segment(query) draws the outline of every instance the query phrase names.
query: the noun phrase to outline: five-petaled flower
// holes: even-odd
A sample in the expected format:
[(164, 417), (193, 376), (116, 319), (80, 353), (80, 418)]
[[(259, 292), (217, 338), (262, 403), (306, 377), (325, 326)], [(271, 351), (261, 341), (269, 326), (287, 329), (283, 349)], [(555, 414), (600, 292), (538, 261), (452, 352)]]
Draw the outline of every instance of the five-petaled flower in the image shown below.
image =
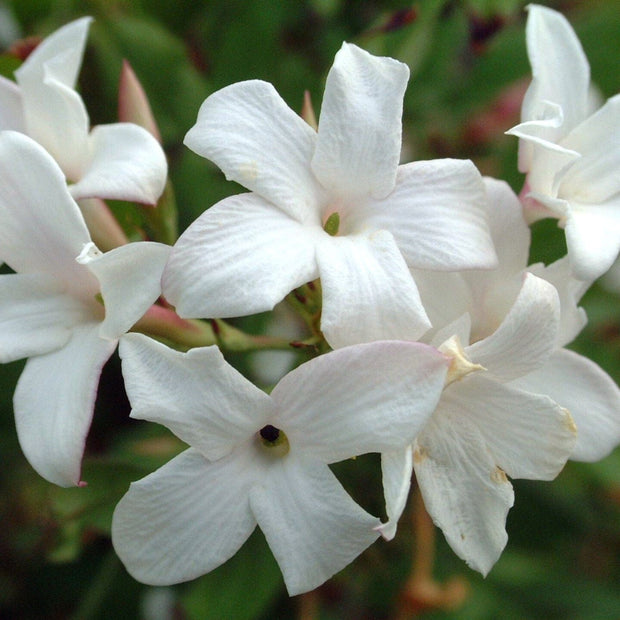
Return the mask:
[(450, 360), (427, 344), (389, 341), (351, 346), (311, 360), (286, 375), (268, 396), (226, 363), (217, 347), (198, 348), (182, 354), (137, 333), (122, 337), (120, 351), (128, 396), (132, 405), (132, 417), (163, 423), (191, 447), (166, 465), (132, 486), (115, 510), (112, 531), (114, 546), (130, 573), (142, 582), (164, 585), (190, 580), (215, 568), (234, 555), (259, 523), (281, 568), (290, 595), (315, 588), (354, 559), (377, 538), (380, 521), (363, 510), (351, 499), (327, 465), (365, 453), (404, 448), (424, 425), (439, 399)]
[(214, 161), (231, 178), (253, 191), (227, 198), (207, 210), (185, 232), (174, 247), (163, 280), (163, 292), (182, 317), (237, 317), (270, 309), (295, 287), (320, 276), (323, 294), (321, 328), (330, 346), (339, 347), (354, 343), (396, 337), (417, 340), (430, 326), (409, 267), (444, 270), (493, 267), (496, 260), (486, 221), (484, 187), (478, 171), (470, 161), (452, 160), (423, 161), (400, 166), (402, 101), (409, 74), (407, 66), (391, 58), (376, 57), (346, 42), (337, 54), (327, 79), (317, 133), (286, 105), (270, 84), (260, 81), (239, 82), (210, 96), (200, 109), (197, 122), (184, 141), (194, 151)]
[(131, 328), (160, 294), (160, 278), (170, 247), (161, 244), (144, 242), (129, 244), (102, 255), (93, 244), (80, 210), (68, 191), (64, 175), (56, 163), (42, 147), (23, 134), (8, 131), (0, 133), (0, 161), (11, 162), (0, 169), (0, 258), (17, 273), (0, 276), (0, 361), (4, 363), (28, 357), (13, 399), (19, 442), (30, 463), (47, 480), (63, 486), (79, 484), (82, 454), (92, 415), (101, 368), (115, 349), (119, 336)]

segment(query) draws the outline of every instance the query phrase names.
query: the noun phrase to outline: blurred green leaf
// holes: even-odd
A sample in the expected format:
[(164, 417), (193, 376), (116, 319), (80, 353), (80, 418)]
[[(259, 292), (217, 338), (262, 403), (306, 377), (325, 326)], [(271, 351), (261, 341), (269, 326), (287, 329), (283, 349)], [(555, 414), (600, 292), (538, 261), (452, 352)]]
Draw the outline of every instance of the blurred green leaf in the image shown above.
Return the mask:
[[(206, 81), (192, 65), (184, 43), (162, 25), (147, 18), (124, 15), (119, 18), (100, 19), (92, 25), (90, 40), (96, 55), (98, 69), (101, 73), (103, 93), (107, 93), (103, 102), (115, 110), (120, 72), (123, 58), (129, 60), (148, 97), (156, 120), (161, 131), (164, 144), (179, 144), (187, 131), (194, 124), (199, 107), (209, 92)], [(110, 93), (114, 95), (113, 103), (109, 101)], [(98, 113), (105, 115), (105, 108)], [(106, 122), (115, 120), (107, 117)]]
[(237, 620), (250, 620), (259, 616), (264, 612), (283, 586), (280, 570), (267, 545), (262, 533), (255, 531), (238, 552), (223, 565), (191, 584), (181, 597), (182, 604), (190, 620), (220, 620), (224, 618), (233, 618)]

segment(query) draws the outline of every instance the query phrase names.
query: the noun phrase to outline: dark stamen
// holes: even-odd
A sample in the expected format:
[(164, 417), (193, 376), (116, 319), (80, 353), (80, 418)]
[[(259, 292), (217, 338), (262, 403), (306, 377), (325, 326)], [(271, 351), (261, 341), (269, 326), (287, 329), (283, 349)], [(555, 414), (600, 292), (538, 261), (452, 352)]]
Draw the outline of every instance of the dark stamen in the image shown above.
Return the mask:
[(267, 425), (260, 430), (260, 436), (265, 440), (272, 443), (276, 441), (280, 434), (280, 430), (272, 425)]

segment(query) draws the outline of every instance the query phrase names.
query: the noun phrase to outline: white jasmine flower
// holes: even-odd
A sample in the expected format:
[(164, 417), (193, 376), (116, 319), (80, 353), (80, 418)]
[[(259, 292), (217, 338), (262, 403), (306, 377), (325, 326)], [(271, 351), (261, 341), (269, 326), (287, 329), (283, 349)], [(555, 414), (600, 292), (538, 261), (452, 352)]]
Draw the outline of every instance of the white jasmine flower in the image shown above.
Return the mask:
[(90, 131), (88, 114), (81, 98), (74, 87), (82, 60), (88, 29), (92, 18), (84, 17), (64, 26), (46, 38), (30, 55), (15, 73), (16, 83), (0, 76), (0, 128), (18, 131), (26, 134), (41, 144), (55, 159), (71, 185), (70, 190), (74, 199), (93, 197), (128, 200), (152, 204), (156, 202), (163, 190), (167, 174), (166, 158), (157, 140), (144, 129), (132, 123), (101, 124)]
[(527, 26), (527, 47), (533, 73), (533, 80), (524, 98), (521, 123), (507, 133), (520, 137), (519, 156), (519, 169), (527, 174), (523, 195), (526, 206), (533, 210), (536, 217), (555, 217), (565, 230), (568, 253), (574, 275), (590, 282), (608, 270), (616, 258), (620, 249), (620, 143), (618, 139), (620, 114), (620, 95), (613, 96), (597, 111), (593, 111), (590, 93), (590, 69), (581, 45), (567, 20), (560, 13), (542, 6), (530, 5)]
[[(453, 550), (473, 568), (485, 575), (497, 560), (507, 541), (505, 526), (507, 513), (514, 500), (512, 486), (506, 477), (551, 480), (557, 475), (571, 455), (576, 439), (576, 431), (569, 412), (547, 396), (514, 387), (512, 381), (544, 365), (553, 353), (559, 321), (559, 300), (555, 287), (531, 274), (526, 274), (520, 291), (512, 307), (498, 328), (488, 337), (470, 344), (470, 318), (468, 314), (438, 333), (433, 341), (442, 343), (440, 350), (452, 356), (461, 367), (448, 382), (437, 407), (427, 424), (414, 441), (411, 453), (391, 453), (383, 459), (384, 480), (398, 481), (398, 471), (404, 477), (413, 467), (428, 513), (442, 530)], [(381, 527), (387, 539), (394, 535), (396, 519), (405, 504), (401, 496), (394, 492), (388, 512), (392, 520)]]
[(368, 452), (402, 449), (411, 442), (433, 411), (444, 383), (449, 360), (433, 348), (419, 343), (379, 342), (348, 347), (316, 358), (287, 374), (267, 396), (225, 362), (217, 347), (198, 348), (182, 354), (137, 333), (122, 337), (120, 349), (127, 392), (133, 408), (131, 416), (164, 424), (191, 447), (159, 470), (132, 485), (118, 505), (113, 518), (112, 537), (118, 555), (134, 578), (156, 586), (189, 580), (217, 568), (234, 554), (259, 524), (281, 568), (290, 595), (312, 590), (344, 567), (376, 539), (379, 520), (364, 511), (347, 494), (327, 465)]
[(102, 255), (92, 242), (81, 213), (68, 191), (63, 173), (48, 153), (38, 144), (23, 134), (6, 130), (0, 134), (0, 256), (16, 273), (0, 276), (0, 361), (4, 363), (27, 357), (27, 361), (17, 386), (14, 399), (17, 432), (22, 449), (33, 467), (49, 481), (64, 486), (80, 484), (80, 466), (85, 440), (91, 421), (100, 371), (116, 346), (118, 338), (139, 319), (160, 294), (160, 278), (170, 247), (154, 243), (133, 243)]
[(332, 347), (383, 338), (418, 338), (430, 325), (408, 267), (444, 270), (493, 267), (496, 261), (485, 217), (483, 184), (475, 167), (470, 161), (438, 160), (400, 165), (402, 100), (409, 74), (407, 66), (393, 59), (373, 56), (346, 42), (337, 54), (327, 79), (318, 134), (286, 105), (270, 84), (260, 81), (239, 82), (213, 94), (202, 104), (197, 122), (184, 141), (193, 150), (215, 162), (227, 176), (253, 191), (225, 199), (206, 211), (178, 240), (163, 278), (164, 293), (183, 317), (223, 317), (245, 315), (270, 309), (293, 288), (320, 276), (323, 293), (322, 331)]
[(409, 477), (413, 468), (429, 513), (457, 554), (486, 575), (506, 544), (505, 519), (514, 497), (508, 477), (550, 480), (559, 472), (567, 458), (596, 461), (620, 442), (620, 394), (616, 385), (604, 371), (586, 358), (562, 348), (576, 336), (585, 323), (585, 313), (576, 305), (585, 290), (584, 283), (571, 278), (566, 259), (548, 266), (534, 265), (526, 269), (530, 237), (517, 198), (506, 184), (486, 178), (490, 227), (500, 263), (496, 270), (447, 274), (416, 274), (424, 304), (437, 330), (431, 335), (433, 343), (460, 363), (461, 380), (449, 380), (435, 412), (409, 451), (381, 455), (389, 522), (380, 527), (384, 536), (391, 539), (407, 498)]

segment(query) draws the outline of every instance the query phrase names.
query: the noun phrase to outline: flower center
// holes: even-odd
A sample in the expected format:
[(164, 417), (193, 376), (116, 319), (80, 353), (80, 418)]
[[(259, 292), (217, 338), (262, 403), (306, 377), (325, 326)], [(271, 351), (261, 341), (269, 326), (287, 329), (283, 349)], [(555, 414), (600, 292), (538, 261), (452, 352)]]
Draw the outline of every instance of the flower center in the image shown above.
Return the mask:
[(258, 433), (262, 447), (271, 455), (280, 457), (286, 455), (289, 451), (290, 448), (287, 436), (282, 430), (272, 425), (266, 425)]

